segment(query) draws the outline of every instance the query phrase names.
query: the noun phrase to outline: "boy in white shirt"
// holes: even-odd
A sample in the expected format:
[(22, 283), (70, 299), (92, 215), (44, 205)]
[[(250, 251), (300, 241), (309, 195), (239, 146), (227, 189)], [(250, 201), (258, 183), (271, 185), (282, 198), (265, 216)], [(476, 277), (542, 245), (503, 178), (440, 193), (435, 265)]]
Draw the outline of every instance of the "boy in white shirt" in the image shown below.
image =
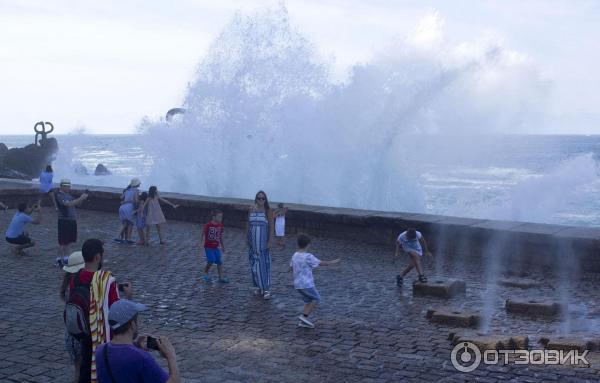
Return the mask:
[(294, 254), (290, 263), (290, 271), (293, 271), (294, 287), (303, 298), (305, 303), (303, 311), (299, 318), (298, 327), (315, 328), (314, 324), (307, 318), (315, 308), (320, 299), (320, 293), (316, 290), (312, 273), (312, 269), (321, 266), (333, 265), (339, 263), (340, 259), (328, 261), (322, 261), (318, 259), (312, 254), (308, 252), (311, 240), (306, 234), (299, 234), (297, 240), (299, 250)]
[(404, 276), (410, 272), (414, 267), (417, 269), (419, 282), (426, 283), (427, 279), (423, 273), (423, 271), (420, 259), (423, 254), (423, 247), (428, 256), (432, 256), (428, 249), (426, 241), (421, 232), (417, 231), (413, 228), (409, 228), (398, 236), (396, 243), (396, 247), (395, 256), (399, 256), (400, 246), (403, 251), (411, 257), (410, 262), (404, 270), (396, 278), (397, 285), (402, 287)]

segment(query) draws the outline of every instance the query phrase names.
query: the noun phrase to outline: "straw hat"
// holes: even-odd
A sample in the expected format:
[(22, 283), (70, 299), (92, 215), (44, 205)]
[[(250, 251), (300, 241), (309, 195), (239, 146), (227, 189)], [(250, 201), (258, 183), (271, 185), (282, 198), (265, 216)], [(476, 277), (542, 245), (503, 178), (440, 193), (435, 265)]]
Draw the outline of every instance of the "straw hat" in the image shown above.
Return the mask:
[(139, 187), (141, 185), (141, 181), (137, 178), (133, 178), (130, 183), (130, 186), (133, 187)]
[(63, 270), (66, 272), (71, 273), (75, 273), (82, 269), (85, 265), (85, 262), (81, 251), (76, 251), (71, 254), (68, 258), (67, 265), (63, 266)]

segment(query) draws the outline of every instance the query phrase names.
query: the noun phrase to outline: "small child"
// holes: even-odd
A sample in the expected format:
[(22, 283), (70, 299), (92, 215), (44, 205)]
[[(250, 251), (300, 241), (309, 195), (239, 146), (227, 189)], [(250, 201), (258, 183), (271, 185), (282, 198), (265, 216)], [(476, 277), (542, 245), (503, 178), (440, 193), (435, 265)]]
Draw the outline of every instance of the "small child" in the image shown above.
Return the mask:
[(322, 261), (318, 259), (312, 254), (308, 252), (311, 240), (306, 234), (299, 234), (297, 239), (298, 247), (299, 248), (292, 258), (289, 271), (293, 271), (294, 287), (302, 297), (305, 303), (303, 312), (299, 317), (298, 327), (313, 328), (316, 326), (307, 318), (320, 301), (320, 293), (316, 290), (313, 278), (312, 269), (321, 266), (333, 265), (339, 263), (341, 259), (336, 259), (329, 261)]
[(156, 226), (160, 244), (165, 244), (161, 232), (161, 224), (167, 223), (161, 207), (160, 202), (170, 205), (172, 208), (177, 209), (179, 205), (174, 204), (164, 198), (160, 197), (156, 186), (151, 186), (148, 191), (148, 197), (147, 204), (148, 208), (146, 216), (146, 231), (145, 236), (146, 244), (148, 244), (150, 239), (150, 230), (152, 226)]
[(213, 210), (211, 213), (211, 221), (205, 224), (203, 228), (203, 233), (202, 244), (204, 248), (207, 263), (204, 270), (205, 274), (203, 278), (207, 283), (211, 282), (209, 275), (209, 270), (213, 264), (217, 264), (218, 276), (218, 281), (221, 283), (229, 283), (229, 280), (223, 277), (222, 260), (222, 256), (221, 252), (225, 253), (223, 238), (224, 226), (222, 223), (223, 213), (219, 210)]
[(403, 252), (407, 253), (410, 257), (410, 262), (404, 270), (396, 278), (396, 282), (398, 286), (402, 286), (404, 276), (410, 272), (415, 266), (418, 273), (418, 281), (422, 283), (426, 283), (427, 279), (423, 273), (423, 271), (420, 259), (423, 256), (423, 247), (427, 255), (431, 257), (432, 255), (429, 251), (425, 239), (422, 234), (422, 233), (412, 228), (409, 228), (397, 237), (395, 256), (399, 256), (400, 245), (402, 248)]
[(136, 215), (136, 226), (138, 233), (138, 240), (137, 245), (145, 246), (147, 243), (144, 233), (146, 226), (146, 218), (148, 210), (147, 202), (148, 198), (148, 193), (143, 191), (140, 195)]
[(277, 239), (277, 245), (281, 248), (285, 248), (285, 245), (283, 241), (285, 236), (285, 216), (287, 212), (287, 207), (284, 207), (284, 203), (279, 203), (278, 208), (274, 210), (275, 224), (274, 222), (275, 230), (275, 235)]

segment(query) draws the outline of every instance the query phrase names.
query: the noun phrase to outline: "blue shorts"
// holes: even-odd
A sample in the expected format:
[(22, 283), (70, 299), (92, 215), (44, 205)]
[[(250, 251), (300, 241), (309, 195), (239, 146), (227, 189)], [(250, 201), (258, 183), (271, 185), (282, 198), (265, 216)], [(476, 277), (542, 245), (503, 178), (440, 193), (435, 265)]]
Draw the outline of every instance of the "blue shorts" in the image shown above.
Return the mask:
[(204, 248), (207, 261), (207, 263), (221, 265), (222, 263), (222, 259), (221, 252), (219, 248), (206, 248), (207, 247)]
[(297, 289), (298, 293), (303, 296), (302, 297), (304, 302), (307, 303), (316, 302), (316, 303), (320, 302), (321, 298), (319, 293), (314, 286), (310, 288), (302, 289)]

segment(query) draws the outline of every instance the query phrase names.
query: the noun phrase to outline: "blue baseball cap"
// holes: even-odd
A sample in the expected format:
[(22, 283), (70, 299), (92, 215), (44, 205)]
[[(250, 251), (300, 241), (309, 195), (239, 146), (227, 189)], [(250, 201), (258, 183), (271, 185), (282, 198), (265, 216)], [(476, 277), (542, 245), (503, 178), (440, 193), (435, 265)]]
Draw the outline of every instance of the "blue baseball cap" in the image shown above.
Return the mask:
[(117, 329), (128, 322), (133, 319), (136, 314), (147, 309), (145, 305), (135, 302), (128, 300), (123, 299), (114, 303), (110, 308), (108, 317), (110, 326), (113, 330)]

